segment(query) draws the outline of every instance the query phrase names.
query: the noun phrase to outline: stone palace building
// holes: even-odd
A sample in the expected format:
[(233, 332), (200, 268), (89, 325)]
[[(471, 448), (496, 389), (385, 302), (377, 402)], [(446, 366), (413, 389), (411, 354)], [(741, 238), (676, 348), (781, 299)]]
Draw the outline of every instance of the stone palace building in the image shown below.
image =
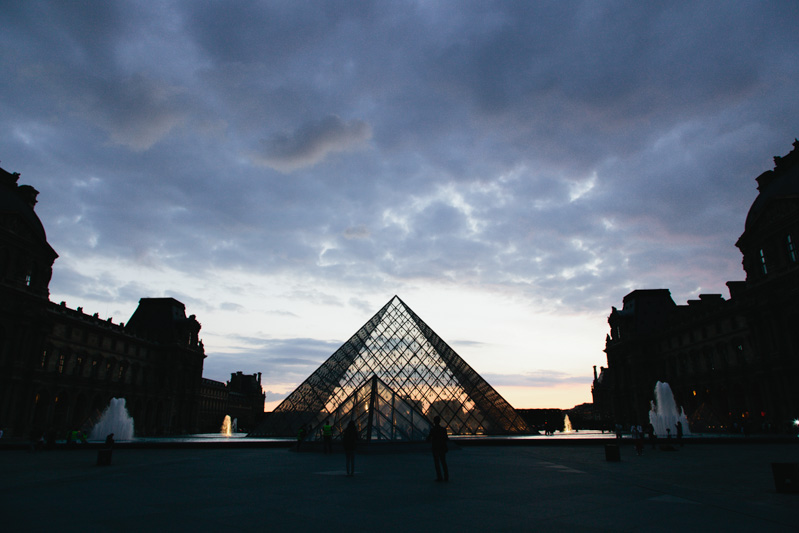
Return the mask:
[(635, 290), (624, 297), (622, 309), (613, 308), (608, 320), (610, 332), (606, 340), (607, 366), (595, 373), (592, 391), (595, 405), (607, 423), (646, 424), (656, 381), (668, 382), (679, 405), (683, 406), (693, 431), (768, 431), (787, 430), (799, 414), (799, 389), (796, 385), (799, 368), (799, 224), (799, 141), (795, 141), (791, 152), (783, 157), (774, 157), (775, 167), (756, 178), (759, 192), (746, 217), (743, 233), (735, 244), (742, 254), (746, 281), (728, 281), (729, 300), (718, 294), (703, 294), (684, 305), (676, 305), (667, 289)]
[(32, 186), (17, 184), (19, 176), (0, 169), (0, 426), (4, 431), (4, 438), (26, 438), (33, 433), (48, 433), (63, 438), (67, 431), (91, 426), (113, 397), (125, 398), (128, 410), (134, 421), (137, 436), (182, 434), (200, 431), (218, 431), (226, 414), (235, 415), (252, 428), (263, 414), (264, 395), (259, 375), (232, 374), (230, 382), (224, 383), (202, 378), (205, 351), (199, 336), (201, 326), (194, 315), (187, 316), (184, 304), (172, 298), (141, 298), (138, 307), (126, 324), (102, 318), (49, 300), (49, 286), (54, 262), (58, 255), (48, 243), (43, 225), (34, 210), (38, 193)]

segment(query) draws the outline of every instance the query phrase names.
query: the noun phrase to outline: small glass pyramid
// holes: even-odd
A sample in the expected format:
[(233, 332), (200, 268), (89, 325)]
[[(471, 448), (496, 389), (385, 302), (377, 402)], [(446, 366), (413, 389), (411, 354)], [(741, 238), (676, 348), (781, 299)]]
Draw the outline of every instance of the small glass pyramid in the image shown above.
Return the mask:
[(306, 439), (320, 439), (321, 427), (328, 420), (334, 427), (336, 437), (351, 419), (355, 420), (363, 440), (424, 440), (434, 416), (439, 415), (452, 435), (504, 435), (529, 433), (527, 425), (507, 402), (398, 297), (396, 295), (278, 406), (250, 436), (296, 436), (301, 428), (306, 429)]
[[(341, 404), (328, 419), (334, 427), (334, 433), (342, 433), (348, 420), (353, 420), (359, 430), (359, 439), (366, 441), (417, 441), (425, 439), (431, 428), (431, 424), (425, 416), (393, 391), (374, 374), (371, 379), (366, 382)], [(309, 439), (318, 436), (322, 426), (310, 430)]]

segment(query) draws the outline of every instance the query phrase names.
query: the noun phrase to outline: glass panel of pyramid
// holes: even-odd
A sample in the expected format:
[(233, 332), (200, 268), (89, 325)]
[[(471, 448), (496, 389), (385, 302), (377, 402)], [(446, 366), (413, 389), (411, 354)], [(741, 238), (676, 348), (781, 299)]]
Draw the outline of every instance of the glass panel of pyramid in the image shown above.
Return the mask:
[[(396, 295), (280, 404), (250, 436), (296, 436), (300, 428), (305, 428), (307, 437), (315, 440), (322, 424), (329, 419), (340, 431), (353, 416), (363, 433), (370, 423), (366, 410), (371, 401), (377, 402), (373, 408), (383, 409), (371, 423), (378, 440), (423, 440), (423, 436), (414, 432), (403, 431), (402, 426), (413, 413), (421, 414), (430, 421), (438, 414), (452, 435), (504, 435), (529, 433), (528, 427), (508, 402), (478, 374)], [(405, 419), (397, 413), (404, 409), (410, 410)]]
[(333, 428), (335, 435), (340, 435), (350, 420), (355, 422), (361, 441), (418, 441), (426, 439), (432, 425), (425, 415), (406, 402), (375, 375), (374, 375), (336, 408), (321, 424), (308, 430), (307, 440), (319, 440), (322, 435), (322, 426), (329, 422)]

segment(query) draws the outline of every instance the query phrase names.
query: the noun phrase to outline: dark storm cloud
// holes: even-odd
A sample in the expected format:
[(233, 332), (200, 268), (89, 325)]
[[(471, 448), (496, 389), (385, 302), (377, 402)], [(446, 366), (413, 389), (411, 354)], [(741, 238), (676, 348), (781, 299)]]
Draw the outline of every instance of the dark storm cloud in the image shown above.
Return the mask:
[[(635, 287), (669, 287), (678, 301), (693, 297), (696, 290), (722, 292), (725, 280), (743, 277), (735, 244), (755, 192), (754, 178), (771, 165), (771, 156), (786, 153), (799, 130), (795, 83), (799, 76), (799, 8), (795, 2), (511, 2), (307, 4), (298, 6), (279, 2), (122, 2), (72, 3), (14, 2), (0, 11), (0, 92), (0, 141), (2, 165), (42, 191), (37, 208), (56, 250), (70, 260), (69, 272), (55, 274), (53, 289), (59, 293), (127, 301), (139, 287), (115, 277), (83, 279), (76, 271), (81, 261), (105, 259), (203, 279), (220, 269), (296, 276), (314, 290), (286, 289), (298, 300), (374, 311), (362, 300), (345, 301), (325, 288), (334, 285), (360, 295), (433, 281), (510, 291), (534, 304), (593, 310), (609, 308)], [(222, 307), (232, 311), (242, 304), (231, 297)]]
[[(165, 136), (174, 128), (185, 121), (188, 111), (180, 102), (181, 90), (139, 75), (119, 80), (118, 86), (99, 83), (99, 87), (91, 87), (75, 90), (84, 95), (76, 111), (80, 112), (87, 121), (106, 131), (113, 142), (127, 146), (137, 152), (148, 149)], [(76, 101), (82, 98), (72, 94)]]
[[(72, 308), (83, 305), (90, 314), (97, 312), (108, 312), (108, 306), (104, 304), (102, 309), (98, 308), (89, 309), (89, 303), (83, 303), (89, 300), (96, 302), (124, 302), (136, 304), (139, 298), (149, 296), (150, 289), (144, 284), (119, 279), (109, 271), (88, 275), (61, 264), (54, 272), (52, 283), (60, 287), (62, 293), (71, 295), (75, 299), (65, 302)], [(134, 306), (128, 308), (112, 311), (118, 321), (126, 321), (133, 312)]]
[(324, 341), (308, 338), (295, 338), (273, 339), (249, 338), (232, 335), (229, 340), (234, 349), (228, 352), (217, 351), (205, 361), (205, 375), (220, 380), (237, 365), (246, 373), (262, 372), (263, 379), (268, 382), (281, 383), (301, 382), (334, 353), (341, 343), (336, 341)]
[(231, 339), (242, 343), (242, 350), (257, 349), (260, 358), (268, 360), (270, 364), (293, 366), (317, 366), (326, 359), (340, 346), (341, 342), (329, 341), (323, 341), (311, 338), (297, 338), (271, 339), (251, 338), (234, 335)]
[(330, 153), (347, 150), (367, 140), (371, 135), (371, 128), (362, 121), (356, 120), (346, 123), (336, 116), (328, 116), (321, 120), (307, 124), (296, 131), (288, 134), (278, 134), (269, 139), (262, 142), (262, 150), (250, 155), (254, 163), (268, 166), (283, 172), (290, 172), (306, 166), (312, 166), (319, 162)]

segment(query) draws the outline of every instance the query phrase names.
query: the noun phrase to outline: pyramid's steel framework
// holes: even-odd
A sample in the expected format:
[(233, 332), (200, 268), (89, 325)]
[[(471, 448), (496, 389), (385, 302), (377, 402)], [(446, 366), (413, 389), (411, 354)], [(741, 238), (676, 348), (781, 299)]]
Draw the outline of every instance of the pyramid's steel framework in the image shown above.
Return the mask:
[(429, 429), (433, 417), (439, 415), (453, 435), (504, 435), (529, 433), (528, 427), (512, 406), (475, 371), (396, 295), (278, 406), (250, 436), (296, 436), (300, 428), (306, 428), (306, 438), (317, 439), (321, 427), (327, 420), (340, 432), (350, 420), (356, 420), (363, 439), (378, 440), (421, 440)]

